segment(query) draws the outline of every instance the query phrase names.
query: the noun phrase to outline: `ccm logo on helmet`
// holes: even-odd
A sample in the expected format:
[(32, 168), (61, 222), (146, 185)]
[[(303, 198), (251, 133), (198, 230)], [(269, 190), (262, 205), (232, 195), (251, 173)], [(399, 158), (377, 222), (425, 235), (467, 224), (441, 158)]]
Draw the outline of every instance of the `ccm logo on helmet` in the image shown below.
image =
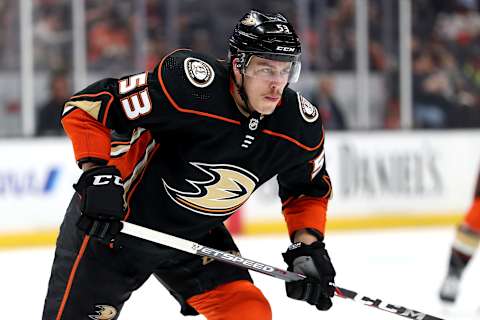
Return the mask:
[(295, 48), (281, 46), (277, 46), (276, 49), (277, 51), (290, 52), (294, 52), (295, 50)]
[(287, 47), (277, 46), (277, 49), (274, 50), (286, 52), (291, 52), (295, 51), (295, 48), (291, 48)]

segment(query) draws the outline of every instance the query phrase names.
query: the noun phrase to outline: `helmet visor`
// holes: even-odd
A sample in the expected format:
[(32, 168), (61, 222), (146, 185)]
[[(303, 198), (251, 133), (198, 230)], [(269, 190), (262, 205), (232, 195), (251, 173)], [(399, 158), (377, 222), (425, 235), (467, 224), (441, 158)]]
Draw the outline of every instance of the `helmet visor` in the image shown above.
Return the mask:
[[(268, 81), (279, 81), (283, 82), (294, 83), (298, 81), (301, 68), (301, 62), (297, 60), (298, 56), (282, 54), (270, 54), (266, 55), (265, 53), (251, 53), (253, 54), (248, 60), (243, 69), (244, 74), (247, 76)], [(261, 58), (252, 63), (252, 59), (255, 55)]]

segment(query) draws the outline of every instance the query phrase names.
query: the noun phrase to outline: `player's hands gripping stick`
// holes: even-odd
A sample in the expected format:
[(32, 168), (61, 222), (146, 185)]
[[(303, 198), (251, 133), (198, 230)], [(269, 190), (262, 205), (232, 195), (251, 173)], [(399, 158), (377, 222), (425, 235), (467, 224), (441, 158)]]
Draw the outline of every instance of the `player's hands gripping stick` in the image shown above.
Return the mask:
[(309, 245), (300, 242), (292, 244), (283, 255), (285, 261), (288, 265), (288, 270), (298, 273), (304, 274), (307, 278), (303, 280), (286, 282), (286, 292), (288, 297), (299, 300), (305, 301), (315, 306), (320, 310), (328, 310), (332, 305), (331, 299), (334, 295), (335, 290), (334, 279), (336, 273), (326, 250), (323, 241), (316, 241)]

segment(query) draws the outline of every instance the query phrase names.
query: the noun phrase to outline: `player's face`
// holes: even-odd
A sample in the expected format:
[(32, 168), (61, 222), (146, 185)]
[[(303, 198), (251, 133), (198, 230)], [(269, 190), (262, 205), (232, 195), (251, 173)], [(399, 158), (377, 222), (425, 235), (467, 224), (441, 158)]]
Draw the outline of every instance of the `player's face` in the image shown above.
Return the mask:
[(267, 115), (272, 113), (280, 101), (284, 89), (288, 82), (291, 69), (291, 62), (277, 61), (262, 58), (253, 55), (245, 72), (244, 82), (244, 86), (251, 108), (260, 113)]

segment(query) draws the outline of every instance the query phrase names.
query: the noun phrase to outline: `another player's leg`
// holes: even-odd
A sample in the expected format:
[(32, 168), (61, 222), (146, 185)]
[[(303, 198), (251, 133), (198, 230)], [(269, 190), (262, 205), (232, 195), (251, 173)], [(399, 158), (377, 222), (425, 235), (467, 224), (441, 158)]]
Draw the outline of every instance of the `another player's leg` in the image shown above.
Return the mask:
[(223, 319), (227, 320), (272, 320), (272, 314), (270, 305), (260, 290), (248, 281), (243, 280), (233, 282), (219, 286), (213, 290), (191, 297), (188, 301), (189, 304), (209, 320), (219, 320)]
[(448, 271), (440, 290), (440, 299), (443, 301), (452, 303), (456, 301), (459, 291), (460, 282), (465, 269), (477, 249), (480, 242), (480, 198), (476, 198), (472, 206), (468, 212), (462, 224), (458, 227), (451, 250), (448, 267)]

